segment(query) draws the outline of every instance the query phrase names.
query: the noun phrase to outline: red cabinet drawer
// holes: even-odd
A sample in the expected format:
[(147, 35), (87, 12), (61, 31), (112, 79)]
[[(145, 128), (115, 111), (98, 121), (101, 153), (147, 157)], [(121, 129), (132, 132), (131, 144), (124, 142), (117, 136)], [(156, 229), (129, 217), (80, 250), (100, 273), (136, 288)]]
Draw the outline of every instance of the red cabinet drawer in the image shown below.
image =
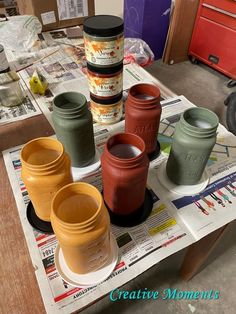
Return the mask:
[(190, 55), (192, 55), (229, 76), (236, 79), (236, 31), (224, 26), (209, 20), (201, 16), (198, 21), (197, 26), (194, 31), (189, 51)]
[(218, 23), (226, 26), (235, 30), (236, 30), (236, 15), (235, 18), (229, 15), (227, 15), (213, 9), (206, 7), (203, 6), (202, 8), (201, 15), (202, 16), (207, 18)]
[(203, 0), (203, 3), (205, 3), (216, 7), (229, 12), (236, 14), (236, 1), (234, 0)]

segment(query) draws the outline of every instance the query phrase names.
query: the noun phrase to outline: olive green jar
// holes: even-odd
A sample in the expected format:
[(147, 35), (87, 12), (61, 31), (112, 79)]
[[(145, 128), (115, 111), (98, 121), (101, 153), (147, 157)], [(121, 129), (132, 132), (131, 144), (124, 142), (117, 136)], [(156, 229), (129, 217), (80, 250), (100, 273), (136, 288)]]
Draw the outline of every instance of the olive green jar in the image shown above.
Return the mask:
[(213, 148), (216, 142), (216, 131), (218, 126), (219, 120), (216, 114), (207, 109), (199, 107), (195, 107), (186, 110), (181, 116), (180, 120), (177, 124), (175, 129), (173, 141), (169, 158), (167, 162), (166, 171), (168, 178), (177, 185), (193, 185), (199, 183)]
[(95, 154), (95, 148), (93, 128), (92, 115), (90, 111), (88, 110), (87, 101), (84, 95), (76, 92), (66, 92), (58, 95), (54, 98), (53, 103), (53, 109), (52, 118), (58, 140), (60, 140), (63, 144), (67, 153), (69, 154), (71, 161), (73, 167), (84, 167), (90, 164), (94, 160)]

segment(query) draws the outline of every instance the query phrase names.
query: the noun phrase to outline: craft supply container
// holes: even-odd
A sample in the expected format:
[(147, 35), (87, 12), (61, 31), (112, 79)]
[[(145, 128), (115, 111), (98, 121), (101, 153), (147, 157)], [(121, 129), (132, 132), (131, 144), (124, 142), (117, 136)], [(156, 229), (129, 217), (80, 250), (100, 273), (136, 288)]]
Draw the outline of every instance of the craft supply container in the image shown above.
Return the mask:
[(120, 63), (122, 63), (124, 54), (124, 33), (123, 35), (124, 26), (123, 19), (119, 17), (110, 15), (99, 15), (86, 18), (83, 24), (83, 31), (85, 49), (85, 53), (87, 62), (98, 67), (105, 67), (114, 65)]

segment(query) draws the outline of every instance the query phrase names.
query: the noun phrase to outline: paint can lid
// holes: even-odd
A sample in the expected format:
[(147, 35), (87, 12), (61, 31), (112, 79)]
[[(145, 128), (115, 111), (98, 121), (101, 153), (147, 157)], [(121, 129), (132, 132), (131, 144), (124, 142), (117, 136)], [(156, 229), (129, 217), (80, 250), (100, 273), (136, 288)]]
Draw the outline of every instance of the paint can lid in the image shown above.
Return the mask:
[(116, 36), (123, 32), (124, 28), (124, 24), (123, 19), (117, 16), (109, 15), (96, 15), (98, 16), (94, 16), (86, 18), (83, 24), (83, 28), (84, 32), (90, 35), (102, 37)]

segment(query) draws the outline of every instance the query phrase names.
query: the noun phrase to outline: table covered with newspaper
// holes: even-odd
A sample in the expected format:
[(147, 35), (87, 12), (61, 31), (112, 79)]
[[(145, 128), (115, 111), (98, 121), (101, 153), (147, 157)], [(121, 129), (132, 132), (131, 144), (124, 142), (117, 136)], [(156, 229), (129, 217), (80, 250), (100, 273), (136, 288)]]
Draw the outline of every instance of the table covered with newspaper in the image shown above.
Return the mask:
[[(9, 149), (3, 152), (5, 164), (15, 198), (21, 222), (45, 307), (48, 313), (70, 313), (83, 308), (106, 295), (112, 290), (123, 285), (163, 259), (186, 247), (236, 218), (236, 145), (234, 137), (220, 124), (218, 129), (217, 142), (212, 152), (207, 165), (207, 170), (210, 180), (206, 189), (199, 194), (191, 196), (182, 196), (167, 191), (158, 180), (157, 170), (161, 163), (167, 159), (169, 153), (175, 126), (184, 110), (194, 105), (182, 96), (176, 96), (162, 101), (162, 114), (158, 137), (161, 147), (161, 155), (150, 163), (148, 181), (148, 187), (152, 193), (154, 204), (151, 214), (145, 222), (135, 227), (123, 228), (111, 225), (112, 231), (116, 238), (119, 249), (119, 260), (112, 274), (105, 281), (94, 287), (83, 288), (71, 286), (62, 279), (55, 268), (54, 259), (54, 254), (57, 243), (55, 236), (41, 233), (31, 227), (26, 218), (26, 207), (29, 201), (26, 189), (21, 179), (20, 146)], [(112, 134), (124, 131), (124, 120), (110, 126), (101, 126), (94, 124), (96, 147), (102, 153), (105, 142)], [(101, 168), (81, 180), (93, 184), (101, 191), (102, 187), (101, 178)], [(46, 115), (50, 122), (50, 110)]]

